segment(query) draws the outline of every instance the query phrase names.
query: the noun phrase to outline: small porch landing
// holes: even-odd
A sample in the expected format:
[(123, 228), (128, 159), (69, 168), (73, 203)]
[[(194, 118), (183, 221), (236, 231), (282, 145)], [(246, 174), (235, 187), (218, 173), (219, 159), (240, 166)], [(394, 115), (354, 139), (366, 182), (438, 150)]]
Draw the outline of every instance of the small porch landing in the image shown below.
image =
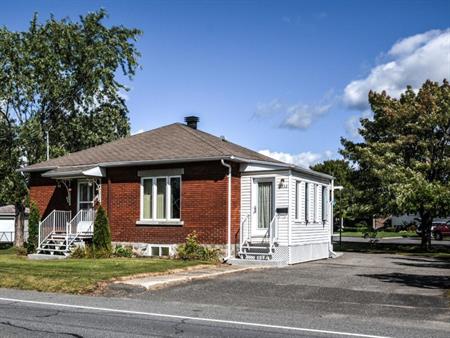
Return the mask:
[(95, 213), (95, 209), (81, 209), (72, 219), (70, 211), (54, 210), (43, 220), (39, 223), (39, 243), (37, 251), (37, 256), (44, 255), (48, 255), (69, 256), (73, 248), (83, 243), (92, 239), (94, 226)]

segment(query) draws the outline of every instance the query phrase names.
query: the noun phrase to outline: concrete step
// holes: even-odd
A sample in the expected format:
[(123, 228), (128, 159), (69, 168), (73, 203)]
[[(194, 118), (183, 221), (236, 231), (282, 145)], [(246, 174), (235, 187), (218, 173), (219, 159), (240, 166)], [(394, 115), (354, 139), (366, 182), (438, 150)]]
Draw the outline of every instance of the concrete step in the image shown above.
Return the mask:
[(264, 267), (283, 267), (288, 266), (288, 265), (287, 261), (262, 260), (254, 259), (248, 260), (240, 258), (232, 258), (227, 261), (227, 264), (234, 265), (245, 266)]
[(68, 257), (64, 255), (53, 255), (47, 254), (37, 253), (35, 254), (30, 254), (28, 255), (28, 259), (35, 260), (54, 260), (65, 259)]

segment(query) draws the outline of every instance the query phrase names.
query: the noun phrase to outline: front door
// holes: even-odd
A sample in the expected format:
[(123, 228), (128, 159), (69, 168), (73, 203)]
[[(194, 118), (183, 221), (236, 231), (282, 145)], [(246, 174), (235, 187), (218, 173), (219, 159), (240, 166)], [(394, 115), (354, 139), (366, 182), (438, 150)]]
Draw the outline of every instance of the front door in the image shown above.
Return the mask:
[(92, 182), (85, 181), (82, 181), (78, 182), (78, 206), (77, 210), (86, 210), (93, 209), (94, 205), (94, 200), (96, 192), (95, 184)]
[(263, 179), (254, 179), (253, 186), (253, 203), (252, 210), (253, 208), (252, 221), (252, 237), (262, 237), (266, 235), (271, 221), (273, 219), (275, 202), (274, 204), (274, 181), (271, 177), (270, 179), (265, 178)]

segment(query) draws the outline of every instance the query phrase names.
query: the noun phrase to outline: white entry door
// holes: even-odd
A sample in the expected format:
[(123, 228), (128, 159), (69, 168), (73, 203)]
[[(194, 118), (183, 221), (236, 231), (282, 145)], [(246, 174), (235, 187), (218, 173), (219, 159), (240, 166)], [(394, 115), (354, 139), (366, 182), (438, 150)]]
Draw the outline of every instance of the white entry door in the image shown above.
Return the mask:
[(84, 210), (88, 210), (93, 208), (94, 206), (94, 200), (96, 193), (96, 188), (94, 182), (81, 181), (79, 182), (78, 183), (78, 211), (82, 209)]
[(274, 178), (259, 178), (253, 180), (252, 193), (252, 237), (262, 237), (266, 235), (270, 224), (273, 218), (275, 209), (275, 195)]

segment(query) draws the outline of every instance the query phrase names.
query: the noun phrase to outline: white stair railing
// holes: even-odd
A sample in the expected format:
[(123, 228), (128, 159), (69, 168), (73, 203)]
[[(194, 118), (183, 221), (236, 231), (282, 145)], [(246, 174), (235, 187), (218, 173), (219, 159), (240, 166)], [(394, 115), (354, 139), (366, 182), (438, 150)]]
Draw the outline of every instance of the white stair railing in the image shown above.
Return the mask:
[[(240, 246), (242, 247), (246, 241), (251, 239), (250, 225), (249, 221), (250, 215), (248, 214), (241, 219), (240, 230)], [(247, 231), (246, 233), (244, 227), (246, 223), (247, 225)]]
[(272, 247), (278, 240), (278, 216), (279, 215), (275, 214), (269, 225), (269, 229), (270, 243)]
[(71, 220), (66, 223), (66, 243), (68, 243), (67, 248), (75, 241), (78, 236), (85, 234), (93, 234), (93, 228), (95, 217), (95, 209), (81, 209)]
[(39, 223), (38, 240), (38, 244), (39, 242), (38, 248), (41, 248), (42, 243), (51, 235), (60, 232), (65, 232), (66, 228), (66, 224), (71, 217), (71, 211), (53, 210), (50, 214)]

